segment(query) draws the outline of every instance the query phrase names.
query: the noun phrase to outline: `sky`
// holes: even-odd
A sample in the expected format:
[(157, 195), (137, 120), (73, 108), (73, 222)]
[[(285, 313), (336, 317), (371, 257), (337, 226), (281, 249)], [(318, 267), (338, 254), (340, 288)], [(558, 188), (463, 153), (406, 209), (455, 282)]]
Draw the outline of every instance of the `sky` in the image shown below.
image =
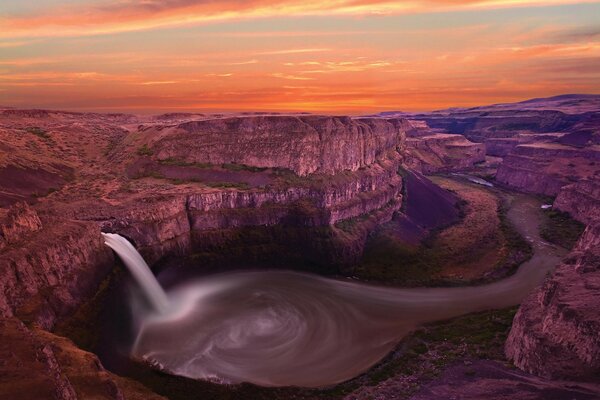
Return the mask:
[(355, 114), (394, 110), (418, 111), (516, 101), (568, 93), (600, 93), (600, 2), (580, 0), (431, 0), (427, 1), (351, 0), (245, 0), (0, 0), (0, 106), (88, 111), (120, 111), (140, 113), (174, 112), (297, 111)]

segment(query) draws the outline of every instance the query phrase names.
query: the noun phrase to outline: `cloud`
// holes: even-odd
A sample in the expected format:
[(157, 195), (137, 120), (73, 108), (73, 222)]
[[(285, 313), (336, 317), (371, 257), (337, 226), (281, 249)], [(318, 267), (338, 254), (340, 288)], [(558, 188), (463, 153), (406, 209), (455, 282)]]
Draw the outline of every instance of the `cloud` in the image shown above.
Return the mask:
[(416, 0), (409, 1), (371, 0), (327, 0), (316, 2), (293, 0), (124, 0), (101, 5), (72, 5), (52, 8), (25, 15), (3, 17), (1, 21), (2, 27), (0, 38), (70, 36), (103, 34), (187, 25), (201, 24), (215, 21), (285, 16), (320, 15), (372, 15), (409, 13), (528, 6), (543, 6), (582, 3), (593, 3), (594, 0)]

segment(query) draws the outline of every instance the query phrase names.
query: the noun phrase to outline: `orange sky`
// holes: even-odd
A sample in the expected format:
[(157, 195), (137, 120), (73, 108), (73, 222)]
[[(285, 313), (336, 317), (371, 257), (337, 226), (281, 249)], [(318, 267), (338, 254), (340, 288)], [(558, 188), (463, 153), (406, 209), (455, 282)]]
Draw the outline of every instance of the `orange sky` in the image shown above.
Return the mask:
[(34, 6), (15, 0), (4, 0), (0, 6), (0, 105), (80, 110), (149, 112), (172, 111), (229, 111), (248, 110), (303, 111), (352, 114), (388, 110), (423, 110), (501, 102), (566, 93), (600, 93), (600, 2), (559, 0), (550, 1), (524, 0), (438, 0), (426, 1), (330, 0), (314, 2), (291, 0), (124, 0), (38, 0)]

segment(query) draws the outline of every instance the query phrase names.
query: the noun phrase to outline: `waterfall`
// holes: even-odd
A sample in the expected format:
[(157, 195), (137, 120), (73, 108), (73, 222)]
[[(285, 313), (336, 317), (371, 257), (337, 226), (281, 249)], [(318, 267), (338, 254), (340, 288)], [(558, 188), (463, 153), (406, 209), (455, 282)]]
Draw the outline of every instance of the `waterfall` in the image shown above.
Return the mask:
[(152, 305), (157, 311), (162, 312), (167, 310), (169, 303), (168, 297), (143, 258), (130, 242), (125, 238), (117, 234), (107, 233), (102, 233), (105, 240), (105, 244), (117, 253), (131, 273)]

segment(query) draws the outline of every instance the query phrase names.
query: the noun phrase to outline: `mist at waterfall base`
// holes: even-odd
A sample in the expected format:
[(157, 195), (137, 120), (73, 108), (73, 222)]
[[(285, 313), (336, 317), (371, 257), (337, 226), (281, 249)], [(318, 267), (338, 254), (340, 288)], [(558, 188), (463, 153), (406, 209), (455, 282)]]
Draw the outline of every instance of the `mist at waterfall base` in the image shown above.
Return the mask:
[[(130, 269), (145, 269), (144, 273), (132, 270), (132, 274), (154, 307), (140, 307), (140, 300), (132, 297), (135, 337), (131, 350), (131, 356), (157, 366), (169, 373), (196, 379), (206, 379), (226, 383), (249, 382), (263, 386), (286, 386), (319, 387), (335, 384), (355, 377), (383, 358), (403, 337), (420, 324), (492, 308), (502, 308), (518, 304), (531, 289), (542, 281), (546, 273), (557, 264), (560, 257), (540, 239), (534, 228), (521, 232), (531, 240), (535, 250), (540, 250), (512, 276), (496, 283), (471, 287), (402, 289), (382, 287), (342, 280), (329, 279), (310, 274), (282, 271), (243, 271), (218, 274), (187, 280), (168, 288), (165, 295), (167, 305), (151, 296), (163, 296), (146, 279), (154, 277), (142, 259), (128, 253), (137, 251), (130, 245), (112, 246)], [(526, 203), (515, 217), (523, 219), (531, 218), (531, 208)], [(112, 235), (106, 241), (126, 239)]]

